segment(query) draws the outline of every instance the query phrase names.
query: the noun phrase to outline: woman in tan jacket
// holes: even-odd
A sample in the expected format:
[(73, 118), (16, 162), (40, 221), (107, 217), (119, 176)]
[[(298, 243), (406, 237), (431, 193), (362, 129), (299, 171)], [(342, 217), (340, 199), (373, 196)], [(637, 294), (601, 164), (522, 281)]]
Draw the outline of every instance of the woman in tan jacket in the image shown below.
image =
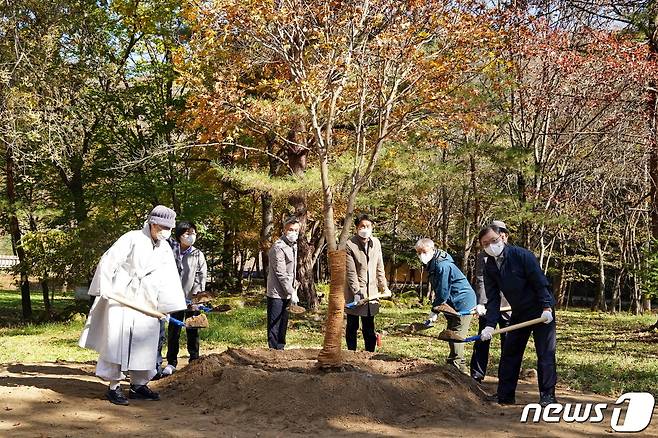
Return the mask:
[[(345, 290), (345, 296), (346, 302), (352, 302), (378, 295), (380, 291), (389, 293), (385, 276), (382, 252), (380, 241), (372, 236), (373, 222), (367, 215), (363, 214), (356, 218), (355, 223), (357, 234), (347, 242), (347, 286)], [(360, 317), (366, 351), (374, 351), (377, 339), (375, 329), (374, 318), (379, 310), (379, 303), (376, 299), (359, 306), (346, 310), (347, 317), (346, 342), (349, 350), (356, 350), (357, 342), (357, 335)]]

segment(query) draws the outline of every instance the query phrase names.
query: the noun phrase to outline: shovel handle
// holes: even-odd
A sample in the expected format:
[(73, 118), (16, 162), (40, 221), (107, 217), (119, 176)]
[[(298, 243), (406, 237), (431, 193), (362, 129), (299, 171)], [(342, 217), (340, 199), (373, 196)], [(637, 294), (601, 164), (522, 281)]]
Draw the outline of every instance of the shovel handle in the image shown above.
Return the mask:
[[(545, 323), (548, 319), (547, 317), (541, 317), (523, 322), (506, 327), (499, 329), (494, 330), (491, 335), (495, 335), (505, 333), (519, 329), (534, 325), (541, 323)], [(464, 342), (471, 342), (480, 340), (480, 335), (475, 335), (477, 336), (472, 336), (465, 339)]]
[(352, 302), (345, 305), (346, 308), (351, 309), (365, 304), (371, 301), (381, 299), (389, 298), (393, 295), (389, 293), (390, 294), (380, 294), (370, 297), (362, 299), (357, 302)]
[[(474, 310), (476, 309), (474, 309), (470, 311), (458, 312), (460, 316), (476, 315), (478, 313)], [(500, 307), (500, 312), (505, 312), (510, 311), (512, 310), (511, 306)]]
[(167, 319), (169, 323), (172, 323), (178, 326), (182, 327), (186, 327), (186, 325), (184, 322), (170, 316)]
[(184, 322), (160, 312), (150, 309), (145, 308), (135, 304), (126, 299), (113, 293), (109, 293), (104, 296), (115, 301), (122, 305), (133, 309), (144, 314), (155, 318), (160, 319), (166, 318), (169, 322), (182, 327), (187, 326)]
[(166, 315), (160, 312), (140, 306), (131, 302), (123, 297), (117, 295), (112, 293), (108, 293), (104, 296), (115, 301), (125, 306), (149, 316), (159, 319), (165, 318)]

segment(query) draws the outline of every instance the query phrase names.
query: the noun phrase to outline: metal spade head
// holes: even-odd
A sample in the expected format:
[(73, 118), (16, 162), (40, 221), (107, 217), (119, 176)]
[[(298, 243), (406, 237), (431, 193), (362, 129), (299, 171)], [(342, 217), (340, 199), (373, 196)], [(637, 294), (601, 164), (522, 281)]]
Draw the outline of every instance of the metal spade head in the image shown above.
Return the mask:
[(208, 320), (205, 314), (200, 314), (200, 315), (189, 317), (185, 320), (185, 323), (186, 327), (191, 328), (207, 328), (209, 325)]
[(306, 309), (304, 307), (297, 305), (293, 305), (291, 304), (288, 308), (288, 310), (290, 313), (298, 315), (301, 314), (305, 313)]
[(439, 339), (444, 341), (455, 342), (464, 342), (465, 339), (456, 332), (451, 330), (446, 329), (439, 333), (438, 338)]

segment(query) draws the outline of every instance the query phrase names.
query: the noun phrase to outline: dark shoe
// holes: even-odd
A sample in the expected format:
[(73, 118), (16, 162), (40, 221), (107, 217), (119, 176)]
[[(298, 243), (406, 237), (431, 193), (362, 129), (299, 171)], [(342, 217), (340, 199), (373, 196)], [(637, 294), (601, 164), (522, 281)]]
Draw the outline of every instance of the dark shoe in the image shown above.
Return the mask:
[(483, 376), (477, 375), (478, 374), (473, 374), (472, 373), (471, 378), (478, 383), (481, 383), (483, 380)]
[(108, 388), (108, 390), (106, 394), (106, 398), (112, 403), (118, 405), (129, 405), (129, 401), (126, 397), (119, 386), (117, 388), (113, 390)]
[(500, 405), (512, 405), (516, 404), (515, 399), (514, 397), (508, 398), (499, 398), (498, 394), (494, 394), (486, 397), (485, 398), (486, 401), (498, 403)]
[(541, 407), (545, 407), (553, 403), (557, 403), (557, 400), (555, 396), (554, 391), (548, 391), (550, 392), (546, 392), (540, 393), (540, 399), (539, 403)]
[(153, 391), (146, 385), (137, 386), (135, 385), (130, 385), (129, 399), (137, 399), (157, 401), (160, 400), (159, 394)]

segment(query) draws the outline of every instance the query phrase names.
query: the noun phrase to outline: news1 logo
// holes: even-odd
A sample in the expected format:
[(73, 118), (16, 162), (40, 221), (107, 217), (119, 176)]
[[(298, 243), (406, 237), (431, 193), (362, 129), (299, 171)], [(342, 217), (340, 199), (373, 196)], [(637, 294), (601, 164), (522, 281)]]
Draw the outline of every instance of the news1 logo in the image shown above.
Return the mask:
[[(550, 404), (543, 408), (539, 404), (533, 403), (525, 406), (521, 416), (521, 423), (527, 423), (531, 412), (533, 412), (531, 421), (535, 423), (542, 421), (548, 423), (556, 423), (562, 421), (569, 423), (573, 422), (578, 423), (599, 423), (604, 420), (608, 404), (604, 403), (583, 403), (567, 404), (556, 403)], [(617, 399), (613, 407), (610, 425), (615, 432), (640, 432), (648, 427), (652, 419), (655, 402), (653, 395), (649, 393), (640, 393), (633, 392), (624, 394)], [(628, 401), (625, 411), (623, 406)], [(625, 412), (625, 417), (621, 415)]]

